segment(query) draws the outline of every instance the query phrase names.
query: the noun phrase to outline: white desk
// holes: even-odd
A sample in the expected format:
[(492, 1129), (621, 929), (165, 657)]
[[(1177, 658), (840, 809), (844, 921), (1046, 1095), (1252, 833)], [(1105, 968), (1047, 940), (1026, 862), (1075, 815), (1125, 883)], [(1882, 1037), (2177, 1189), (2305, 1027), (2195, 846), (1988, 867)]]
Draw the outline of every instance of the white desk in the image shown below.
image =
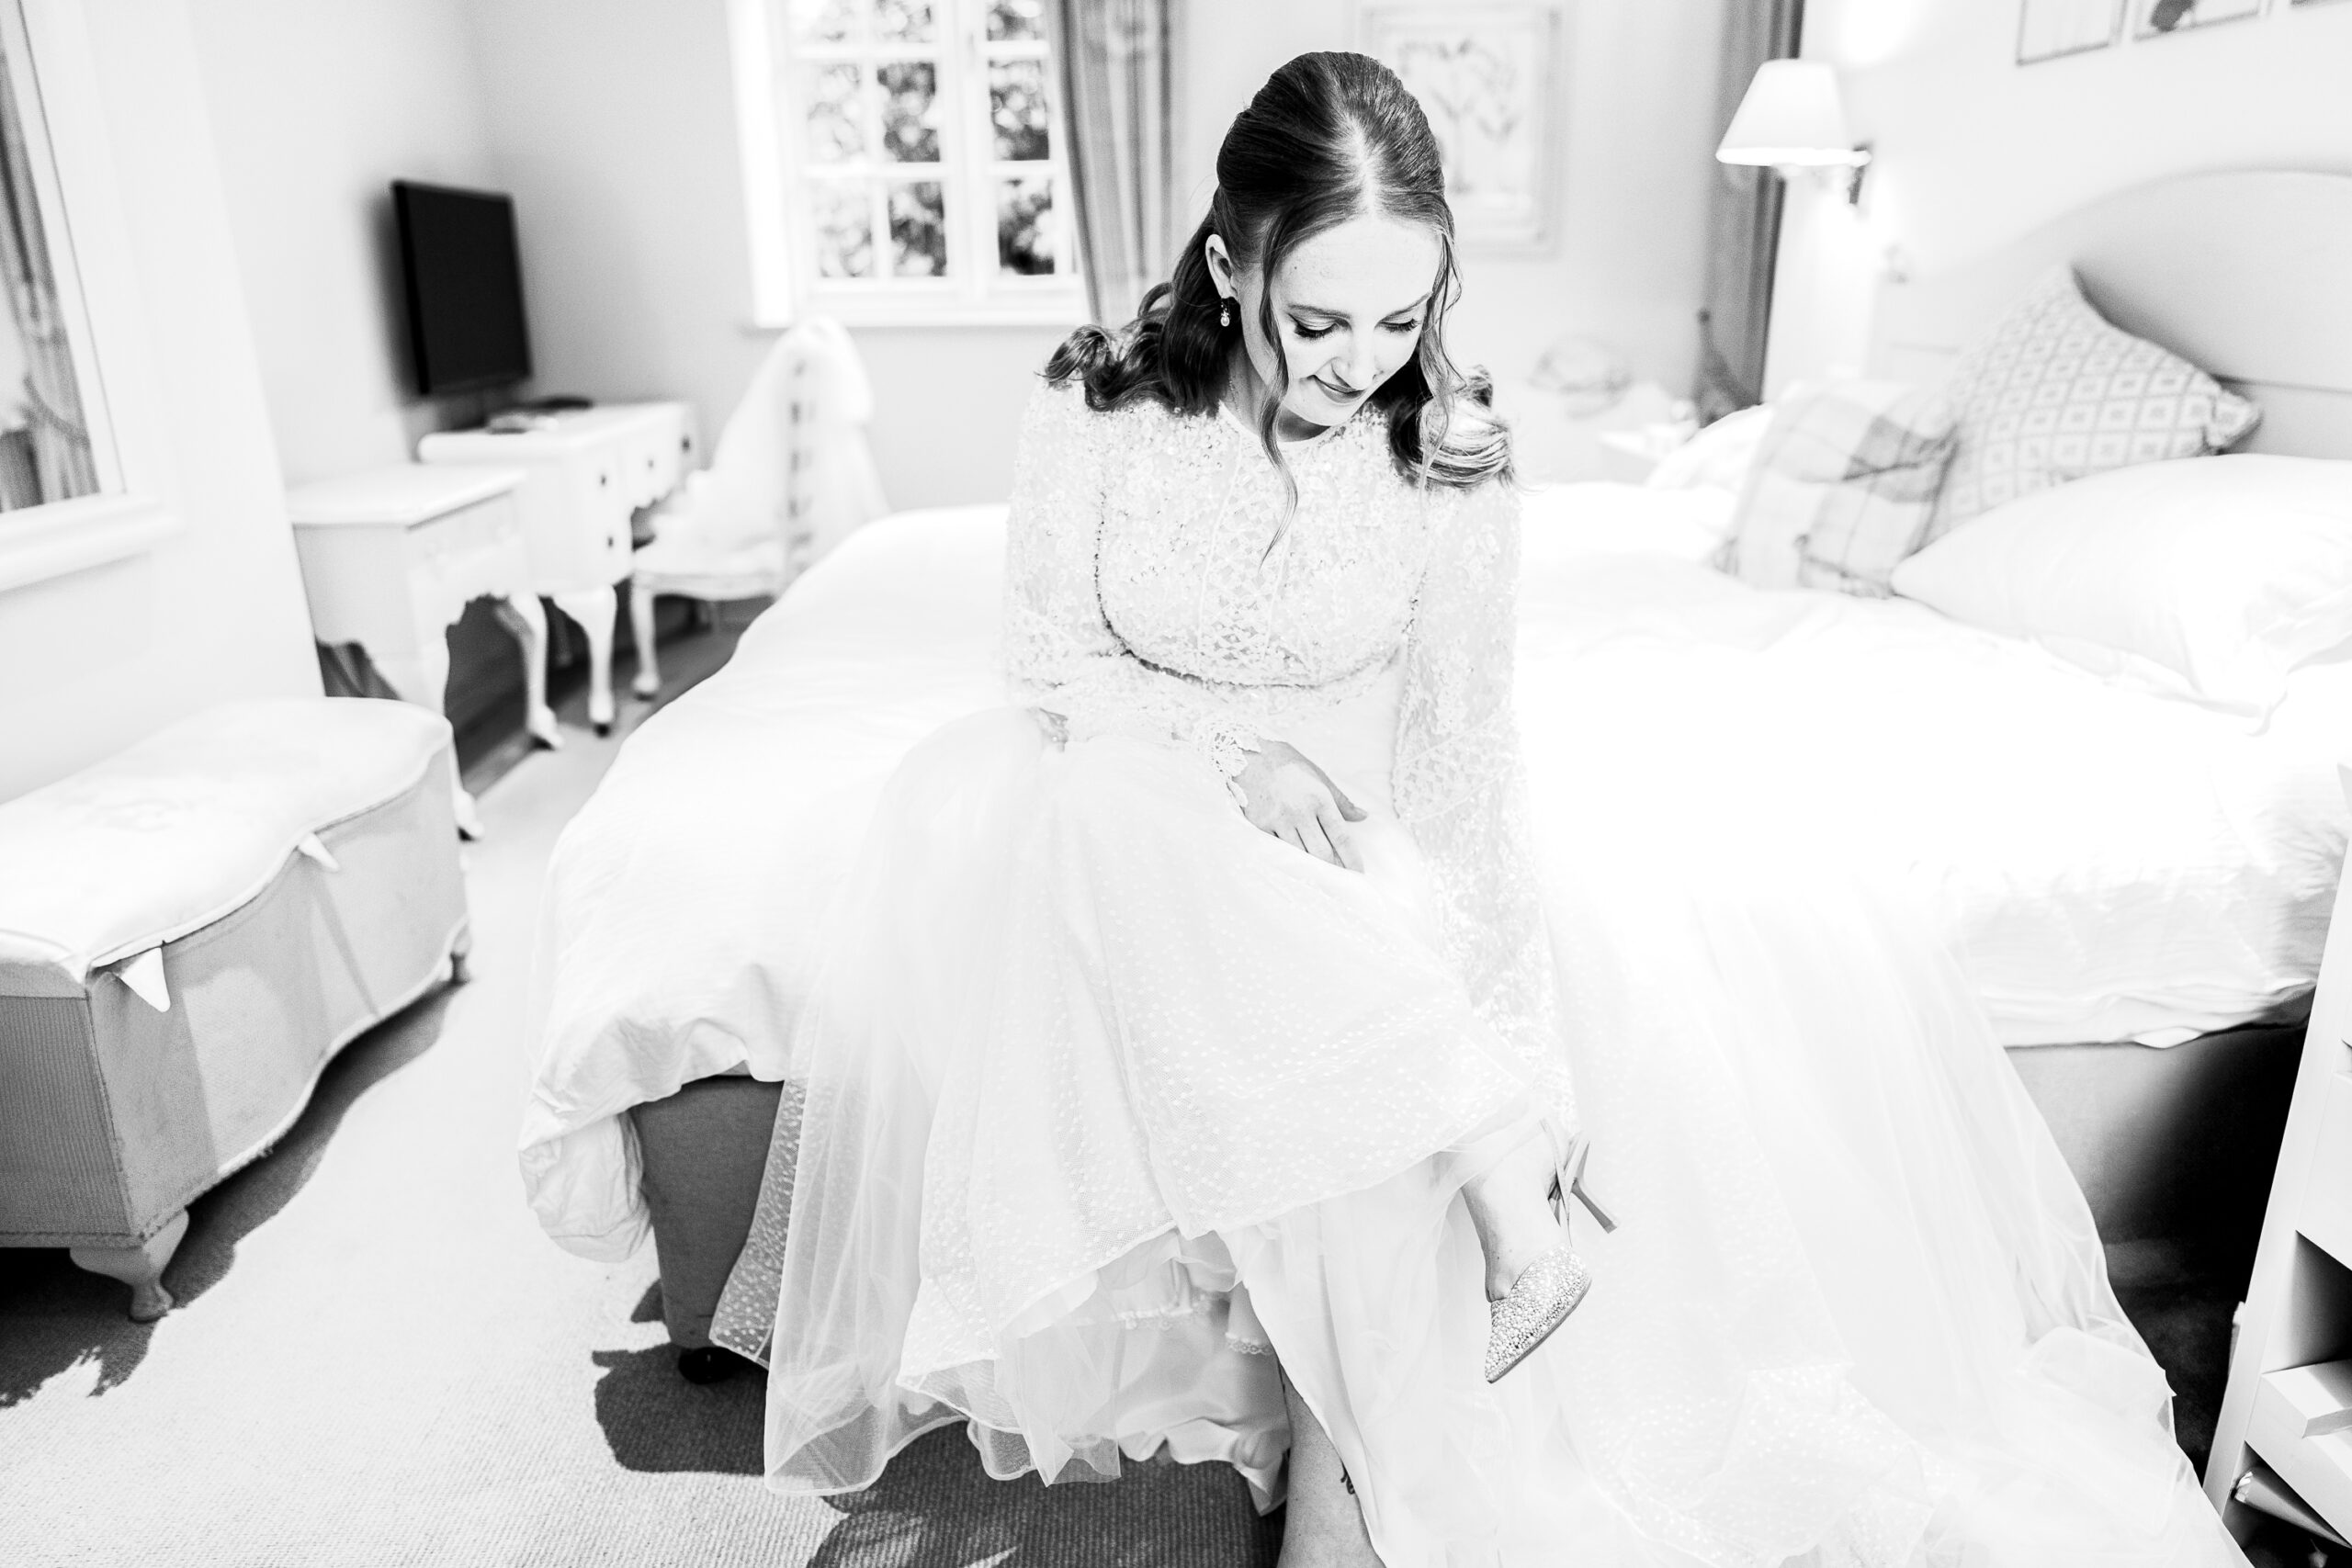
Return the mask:
[(612, 405), (548, 416), (534, 429), (506, 434), (480, 430), (429, 434), (419, 443), (418, 457), (425, 465), (489, 465), (523, 473), (516, 494), (533, 591), (550, 599), (586, 633), (592, 656), (589, 716), (599, 734), (607, 733), (616, 716), (609, 673), (616, 609), (615, 590), (631, 572), (631, 513), (668, 496), (693, 465), (695, 439), (689, 407), (677, 401)]
[[(498, 600), (502, 620), (521, 644), (526, 673), (527, 728), (543, 745), (560, 741), (544, 695), (548, 629), (531, 579), (515, 492), (526, 476), (515, 468), (442, 468), (406, 465), (299, 487), (287, 498), (315, 635), (324, 644), (357, 643), (401, 698), (442, 711), (450, 663), (446, 633), (476, 597)], [(460, 790), (458, 821), (470, 836), (480, 832), (470, 800)]]

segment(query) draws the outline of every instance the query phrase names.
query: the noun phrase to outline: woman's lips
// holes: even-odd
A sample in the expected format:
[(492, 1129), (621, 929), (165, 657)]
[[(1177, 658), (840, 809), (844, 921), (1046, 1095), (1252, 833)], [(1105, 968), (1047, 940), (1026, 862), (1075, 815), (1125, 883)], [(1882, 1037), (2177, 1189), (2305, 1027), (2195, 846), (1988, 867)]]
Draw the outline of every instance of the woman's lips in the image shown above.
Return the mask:
[(1318, 374), (1308, 378), (1324, 394), (1334, 401), (1348, 402), (1356, 400), (1363, 395), (1360, 389), (1347, 388), (1328, 379)]

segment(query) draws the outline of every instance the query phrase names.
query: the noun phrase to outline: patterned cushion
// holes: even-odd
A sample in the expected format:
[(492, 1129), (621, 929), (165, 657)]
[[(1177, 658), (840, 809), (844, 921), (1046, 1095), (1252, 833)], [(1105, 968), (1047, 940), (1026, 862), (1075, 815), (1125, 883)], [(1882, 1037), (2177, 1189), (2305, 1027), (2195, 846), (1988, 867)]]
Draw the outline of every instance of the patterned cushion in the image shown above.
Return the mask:
[(1781, 399), (1757, 451), (1720, 566), (1756, 587), (1823, 587), (1864, 596), (1887, 597), (1893, 568), (1920, 545), (1954, 446), (1953, 421), (1943, 398), (1897, 383), (1857, 381), (1794, 387)]
[(2220, 452), (2245, 435), (2260, 419), (2260, 410), (2184, 359), (2109, 324), (2086, 299), (2070, 267), (2057, 267), (1956, 366), (1946, 391), (1959, 420), (1959, 445), (1928, 539), (1993, 507), (2040, 490), (2108, 469)]

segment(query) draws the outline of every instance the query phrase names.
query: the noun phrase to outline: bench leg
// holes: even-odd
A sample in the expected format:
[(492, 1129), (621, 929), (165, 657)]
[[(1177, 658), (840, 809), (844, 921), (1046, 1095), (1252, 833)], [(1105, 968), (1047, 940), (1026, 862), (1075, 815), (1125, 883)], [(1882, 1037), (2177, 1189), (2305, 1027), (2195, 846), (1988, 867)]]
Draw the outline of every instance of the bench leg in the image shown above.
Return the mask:
[(142, 1244), (119, 1247), (75, 1247), (68, 1249), (72, 1261), (79, 1268), (121, 1280), (131, 1288), (132, 1297), (129, 1316), (135, 1322), (149, 1323), (163, 1317), (175, 1304), (172, 1295), (161, 1283), (162, 1274), (186, 1234), (189, 1221), (185, 1209)]
[(469, 923), (459, 931), (452, 943), (449, 955), (450, 964), (450, 984), (464, 985), (472, 978), (470, 954), (473, 940)]

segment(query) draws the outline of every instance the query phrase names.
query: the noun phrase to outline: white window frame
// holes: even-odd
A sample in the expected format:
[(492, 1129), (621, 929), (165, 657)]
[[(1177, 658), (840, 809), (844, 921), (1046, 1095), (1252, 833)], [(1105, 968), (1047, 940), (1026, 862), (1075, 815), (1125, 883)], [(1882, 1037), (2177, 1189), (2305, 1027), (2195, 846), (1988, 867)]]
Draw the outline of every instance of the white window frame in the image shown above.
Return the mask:
[(73, 351), (75, 377), (99, 485), (97, 493), (0, 513), (0, 593), (137, 555), (180, 533), (183, 522), (164, 501), (163, 481), (169, 469), (140, 297), (89, 39), (77, 0), (0, 0), (0, 43), (18, 101), (27, 109), (26, 135), (40, 213)]
[[(935, 58), (942, 115), (940, 180), (947, 186), (948, 275), (938, 277), (844, 279), (818, 276), (801, 155), (802, 118), (791, 90), (795, 61), (785, 14), (792, 0), (729, 0), (752, 269), (754, 328), (781, 328), (806, 313), (821, 312), (854, 326), (1074, 325), (1086, 319), (1088, 302), (1077, 259), (1064, 113), (1058, 82), (1048, 62), (1049, 158), (1010, 164), (992, 159), (986, 66), (991, 58), (1046, 57), (1046, 44), (990, 43), (985, 36), (986, 0), (935, 0), (944, 35), (936, 46), (889, 51), (889, 58)], [(1038, 173), (1053, 180), (1057, 272), (1047, 276), (1007, 275), (997, 269), (996, 181)], [(889, 240), (886, 222), (872, 235), (875, 256), (887, 257)]]

